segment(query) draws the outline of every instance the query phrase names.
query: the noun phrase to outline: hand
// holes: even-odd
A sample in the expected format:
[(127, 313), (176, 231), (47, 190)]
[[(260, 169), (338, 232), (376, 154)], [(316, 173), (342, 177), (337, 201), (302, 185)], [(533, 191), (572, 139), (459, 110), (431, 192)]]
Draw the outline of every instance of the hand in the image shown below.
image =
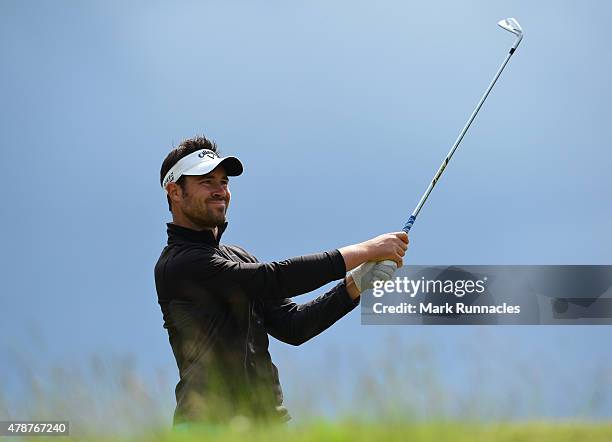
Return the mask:
[(368, 261), (373, 261), (377, 262), (387, 260), (394, 261), (398, 268), (403, 265), (403, 257), (408, 246), (408, 236), (404, 231), (400, 232), (388, 233), (358, 244), (342, 247), (338, 249), (342, 256), (345, 262), (346, 270), (349, 271)]
[(395, 261), (386, 261), (376, 262), (370, 261), (362, 264), (353, 270), (351, 273), (352, 278), (356, 286), (360, 293), (366, 290), (373, 288), (374, 281), (385, 281), (390, 280), (397, 268)]
[(366, 248), (368, 257), (367, 260), (370, 261), (394, 261), (398, 268), (403, 265), (403, 257), (407, 249), (409, 241), (408, 236), (406, 232), (401, 231), (399, 232), (388, 233), (376, 237), (363, 243)]

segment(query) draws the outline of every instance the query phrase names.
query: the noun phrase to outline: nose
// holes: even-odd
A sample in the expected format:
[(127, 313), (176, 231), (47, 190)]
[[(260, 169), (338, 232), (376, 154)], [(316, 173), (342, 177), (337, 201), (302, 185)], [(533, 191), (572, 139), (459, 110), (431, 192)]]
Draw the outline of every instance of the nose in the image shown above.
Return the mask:
[(211, 194), (212, 196), (218, 198), (225, 198), (227, 194), (227, 189), (225, 185), (220, 183), (216, 185), (212, 188)]

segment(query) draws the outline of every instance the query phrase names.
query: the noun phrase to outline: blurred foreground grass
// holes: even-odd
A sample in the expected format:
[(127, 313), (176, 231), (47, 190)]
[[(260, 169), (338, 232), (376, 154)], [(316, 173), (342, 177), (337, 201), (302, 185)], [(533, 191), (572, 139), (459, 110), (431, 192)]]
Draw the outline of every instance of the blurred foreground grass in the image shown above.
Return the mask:
[[(174, 366), (170, 372), (138, 364), (135, 355), (96, 354), (52, 364), (20, 352), (8, 353), (4, 365), (0, 363), (0, 420), (69, 421), (72, 437), (36, 437), (31, 440), (112, 441), (273, 441), (419, 441), (612, 441), (612, 366), (605, 364), (589, 370), (564, 369), (561, 358), (553, 371), (540, 361), (554, 358), (545, 354), (517, 357), (514, 364), (505, 364), (503, 358), (494, 358), (486, 348), (486, 335), (465, 343), (458, 354), (466, 360), (452, 359), (452, 366), (435, 358), (440, 350), (427, 342), (411, 342), (389, 339), (377, 347), (356, 354), (350, 350), (332, 348), (319, 362), (297, 352), (279, 353), (289, 400), (287, 405), (294, 419), (287, 427), (261, 428), (239, 418), (226, 427), (210, 427), (180, 432), (170, 430), (175, 403), (173, 391), (177, 376)], [(24, 437), (0, 438), (0, 442), (7, 440), (24, 441)]]
[(40, 437), (25, 439), (35, 441), (50, 440), (58, 442), (62, 440), (71, 440), (105, 442), (131, 441), (138, 442), (161, 442), (222, 441), (227, 442), (248, 440), (256, 442), (295, 441), (330, 441), (334, 442), (347, 441), (419, 441), (423, 442), (454, 441), (506, 441), (510, 442), (545, 441), (568, 442), (572, 441), (607, 442), (612, 440), (612, 424), (575, 422), (486, 423), (430, 422), (408, 423), (365, 423), (352, 420), (345, 421), (324, 421), (285, 427), (254, 427), (245, 422), (239, 422), (227, 427), (211, 427), (195, 428), (188, 431), (177, 431), (143, 432), (140, 436), (128, 438), (115, 437), (98, 437), (91, 435), (87, 437), (69, 438), (58, 437), (48, 438)]

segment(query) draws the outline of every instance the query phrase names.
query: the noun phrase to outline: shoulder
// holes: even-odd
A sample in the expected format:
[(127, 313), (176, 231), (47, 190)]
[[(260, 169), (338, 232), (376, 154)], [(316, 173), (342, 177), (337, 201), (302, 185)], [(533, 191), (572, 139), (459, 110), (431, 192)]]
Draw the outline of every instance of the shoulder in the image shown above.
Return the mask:
[(257, 258), (248, 252), (243, 248), (239, 246), (235, 245), (228, 245), (224, 244), (219, 247), (225, 250), (230, 252), (238, 257), (244, 262), (249, 262), (256, 263), (258, 262)]
[(205, 244), (179, 244), (168, 246), (164, 249), (157, 265), (163, 264), (164, 268), (184, 268), (194, 264), (200, 265), (207, 262), (213, 261), (218, 254), (218, 250)]

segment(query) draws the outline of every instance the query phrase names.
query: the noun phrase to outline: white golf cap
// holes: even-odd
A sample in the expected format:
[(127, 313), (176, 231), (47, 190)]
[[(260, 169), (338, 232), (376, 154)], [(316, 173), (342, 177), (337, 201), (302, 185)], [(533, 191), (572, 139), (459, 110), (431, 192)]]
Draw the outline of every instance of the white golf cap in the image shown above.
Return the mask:
[(176, 182), (182, 175), (204, 175), (210, 172), (220, 165), (223, 165), (228, 176), (237, 176), (243, 173), (243, 165), (238, 158), (231, 156), (225, 157), (221, 157), (214, 151), (207, 149), (203, 149), (192, 153), (180, 159), (167, 173), (162, 182), (162, 188), (165, 190), (168, 184), (172, 182)]

